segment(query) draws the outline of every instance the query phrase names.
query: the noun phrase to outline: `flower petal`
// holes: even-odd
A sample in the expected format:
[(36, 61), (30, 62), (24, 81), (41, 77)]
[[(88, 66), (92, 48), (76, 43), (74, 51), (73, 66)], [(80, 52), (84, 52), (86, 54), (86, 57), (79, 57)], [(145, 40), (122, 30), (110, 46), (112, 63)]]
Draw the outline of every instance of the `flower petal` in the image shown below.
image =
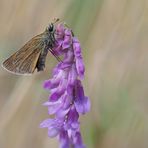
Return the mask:
[(60, 131), (60, 129), (55, 127), (51, 127), (49, 128), (48, 129), (48, 135), (51, 139), (52, 138), (58, 135)]
[(74, 86), (75, 84), (75, 82), (77, 78), (77, 74), (75, 65), (74, 63), (71, 67), (71, 70), (69, 71), (68, 80), (68, 84)]
[(89, 97), (84, 97), (82, 98), (80, 99), (82, 100), (78, 100), (74, 102), (75, 104), (76, 109), (79, 113), (84, 114), (85, 114), (85, 113), (90, 111), (90, 102), (88, 98)]
[(73, 45), (74, 53), (76, 58), (82, 57), (81, 52), (81, 47), (79, 42), (77, 38), (74, 37), (73, 40)]
[(65, 31), (65, 35), (62, 46), (63, 50), (69, 48), (71, 46), (72, 42), (72, 37), (71, 30), (67, 29)]
[(73, 38), (73, 47), (76, 60), (76, 67), (78, 74), (79, 75), (82, 80), (84, 76), (85, 69), (82, 57), (81, 53), (81, 49), (80, 44), (77, 38)]
[(80, 81), (81, 80), (77, 80), (77, 83), (75, 87), (75, 98), (74, 102), (77, 112), (84, 114), (90, 110), (90, 102), (88, 98), (89, 97), (84, 96), (84, 91)]
[(59, 109), (56, 113), (56, 117), (59, 118), (64, 118), (69, 111), (69, 107), (68, 109), (64, 109), (63, 108)]
[(60, 148), (69, 148), (70, 146), (70, 142), (67, 131), (63, 130), (60, 132), (59, 138), (60, 142)]
[(56, 33), (55, 31), (56, 39), (63, 39), (65, 33), (65, 29), (63, 25), (62, 24), (58, 24), (56, 27)]
[(52, 125), (54, 121), (53, 119), (47, 119), (43, 121), (40, 123), (40, 128), (43, 128), (48, 127)]
[(82, 58), (77, 58), (76, 61), (76, 66), (77, 72), (81, 79), (85, 78), (84, 77), (85, 68), (84, 65)]
[(82, 141), (82, 138), (80, 132), (76, 132), (76, 133), (73, 137), (74, 148), (85, 148), (85, 146)]
[(75, 108), (74, 104), (72, 107), (71, 105), (71, 108), (68, 114), (68, 124), (72, 124), (73, 123), (78, 122), (79, 115)]
[(61, 97), (62, 95), (65, 91), (67, 83), (67, 81), (68, 80), (65, 79), (61, 80), (61, 81), (58, 87), (55, 89), (54, 90), (51, 94), (50, 96), (50, 100), (53, 101), (54, 101)]

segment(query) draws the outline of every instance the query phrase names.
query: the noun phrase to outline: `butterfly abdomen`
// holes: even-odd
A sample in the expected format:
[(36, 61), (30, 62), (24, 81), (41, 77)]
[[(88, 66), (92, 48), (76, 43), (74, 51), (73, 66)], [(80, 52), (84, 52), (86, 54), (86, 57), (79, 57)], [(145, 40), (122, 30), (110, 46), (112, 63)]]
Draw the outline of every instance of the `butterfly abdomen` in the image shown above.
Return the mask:
[(41, 53), (37, 62), (36, 69), (37, 67), (37, 71), (43, 71), (45, 67), (45, 62), (48, 51), (46, 48), (41, 52)]

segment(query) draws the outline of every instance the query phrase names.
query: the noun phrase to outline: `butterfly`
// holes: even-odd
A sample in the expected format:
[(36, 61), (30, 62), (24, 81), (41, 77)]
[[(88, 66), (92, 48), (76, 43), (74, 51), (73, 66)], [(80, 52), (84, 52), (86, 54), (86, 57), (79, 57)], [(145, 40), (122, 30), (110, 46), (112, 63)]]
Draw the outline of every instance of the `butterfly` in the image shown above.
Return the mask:
[(34, 37), (30, 40), (21, 48), (13, 54), (1, 64), (7, 70), (15, 74), (32, 74), (36, 68), (38, 72), (41, 71), (43, 71), (45, 67), (45, 62), (48, 51), (49, 51), (55, 56), (58, 61), (62, 61), (60, 59), (53, 50), (56, 40), (55, 39), (55, 28), (54, 24), (60, 19), (55, 19), (53, 23), (50, 23), (48, 27), (46, 28), (44, 32)]

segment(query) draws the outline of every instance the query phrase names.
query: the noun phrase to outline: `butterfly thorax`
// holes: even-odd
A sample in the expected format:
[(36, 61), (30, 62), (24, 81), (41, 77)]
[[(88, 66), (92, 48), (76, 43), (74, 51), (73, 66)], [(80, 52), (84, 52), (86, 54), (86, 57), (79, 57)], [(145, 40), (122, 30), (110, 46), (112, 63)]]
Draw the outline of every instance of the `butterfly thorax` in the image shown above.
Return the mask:
[(55, 30), (53, 24), (50, 24), (46, 29), (44, 32), (44, 42), (46, 46), (49, 46), (46, 48), (53, 48), (53, 47), (55, 43), (55, 38), (54, 33), (55, 35)]

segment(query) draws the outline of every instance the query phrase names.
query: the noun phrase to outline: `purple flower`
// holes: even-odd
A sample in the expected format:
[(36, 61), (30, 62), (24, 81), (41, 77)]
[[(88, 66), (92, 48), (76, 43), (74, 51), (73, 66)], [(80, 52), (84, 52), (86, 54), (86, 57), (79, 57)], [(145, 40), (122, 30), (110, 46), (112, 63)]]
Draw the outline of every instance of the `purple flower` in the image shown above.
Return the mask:
[(74, 93), (75, 99), (74, 97), (74, 102), (77, 112), (84, 114), (85, 113), (89, 111), (90, 107), (90, 102), (88, 98), (88, 96), (87, 98), (84, 94), (84, 91), (82, 86), (80, 80), (77, 80), (75, 86), (75, 87), (74, 91), (75, 89)]
[(81, 50), (80, 44), (77, 38), (73, 36), (73, 34), (71, 30), (63, 25), (64, 24), (60, 24), (56, 26), (56, 30), (55, 35), (56, 43), (53, 50), (58, 56), (63, 56), (62, 62), (59, 62), (53, 71), (53, 77), (50, 79), (45, 81), (43, 85), (44, 88), (50, 91), (49, 100), (42, 105), (48, 106), (48, 111), (49, 115), (52, 115), (52, 118), (47, 119), (43, 121), (40, 125), (41, 128), (48, 128), (48, 137), (58, 137), (60, 144), (60, 148), (69, 148), (72, 146), (75, 148), (85, 148), (85, 145), (83, 143), (80, 131), (80, 127), (79, 118), (80, 114), (84, 114), (90, 110), (90, 104), (89, 97), (85, 96), (83, 87), (81, 81), (84, 77), (85, 68), (84, 65)]
[(63, 122), (61, 119), (61, 121), (57, 119), (47, 119), (43, 121), (40, 125), (41, 128), (43, 128), (47, 127), (48, 129), (48, 136), (52, 138), (53, 137), (57, 136), (61, 130)]

